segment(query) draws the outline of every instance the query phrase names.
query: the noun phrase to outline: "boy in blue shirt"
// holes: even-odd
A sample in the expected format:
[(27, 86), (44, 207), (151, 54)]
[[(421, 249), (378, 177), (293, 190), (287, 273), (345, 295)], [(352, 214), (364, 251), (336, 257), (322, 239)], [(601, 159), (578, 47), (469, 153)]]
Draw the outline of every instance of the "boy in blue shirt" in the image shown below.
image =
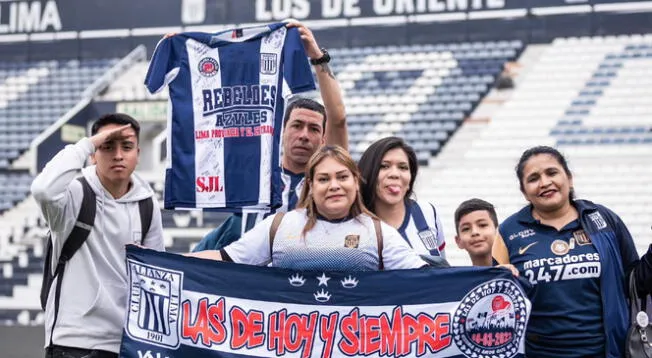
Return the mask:
[[(495, 266), (499, 264), (492, 257), (492, 248), (494, 239), (498, 234), (498, 221), (496, 212), (494, 206), (490, 203), (482, 199), (474, 198), (465, 201), (460, 204), (456, 210), (454, 216), (456, 231), (455, 241), (459, 248), (467, 251), (471, 259), (473, 266)], [(513, 265), (499, 265), (511, 270), (514, 276), (518, 276), (518, 272)]]

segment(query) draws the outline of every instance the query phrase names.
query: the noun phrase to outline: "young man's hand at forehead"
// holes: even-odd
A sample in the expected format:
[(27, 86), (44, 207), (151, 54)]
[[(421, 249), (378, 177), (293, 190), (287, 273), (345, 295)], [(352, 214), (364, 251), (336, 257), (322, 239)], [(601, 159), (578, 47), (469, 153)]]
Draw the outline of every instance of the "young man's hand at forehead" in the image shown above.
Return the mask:
[(110, 141), (122, 139), (128, 137), (128, 134), (124, 131), (132, 127), (130, 124), (123, 125), (113, 128), (100, 131), (96, 134), (90, 138), (90, 139), (94, 146), (96, 148), (105, 143)]

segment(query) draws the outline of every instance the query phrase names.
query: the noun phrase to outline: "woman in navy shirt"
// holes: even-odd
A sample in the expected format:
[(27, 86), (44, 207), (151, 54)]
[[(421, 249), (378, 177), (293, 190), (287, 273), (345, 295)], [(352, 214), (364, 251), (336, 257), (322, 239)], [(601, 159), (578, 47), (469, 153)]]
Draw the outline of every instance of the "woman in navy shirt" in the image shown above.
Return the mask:
[(532, 299), (533, 305), (526, 338), (526, 353), (528, 357), (607, 357), (619, 358), (624, 356), (624, 344), (629, 322), (626, 277), (635, 269), (639, 293), (649, 292), (652, 267), (652, 246), (645, 256), (639, 261), (631, 235), (620, 218), (604, 206), (585, 200), (575, 200), (573, 193), (573, 178), (565, 159), (556, 149), (549, 147), (535, 147), (525, 151), (519, 161), (516, 171), (521, 191), (530, 204), (511, 216), (500, 225), (499, 236), (494, 242), (493, 255), (500, 264), (510, 263), (516, 266), (522, 276), (536, 286)]

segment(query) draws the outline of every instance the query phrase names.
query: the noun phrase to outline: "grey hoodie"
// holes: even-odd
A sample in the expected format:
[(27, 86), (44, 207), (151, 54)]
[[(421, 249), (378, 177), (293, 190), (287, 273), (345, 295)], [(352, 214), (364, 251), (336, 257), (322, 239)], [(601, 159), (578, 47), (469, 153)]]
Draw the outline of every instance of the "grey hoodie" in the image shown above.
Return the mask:
[[(131, 189), (121, 198), (115, 199), (103, 187), (96, 173), (95, 165), (83, 168), (82, 173), (96, 193), (97, 201), (95, 224), (86, 242), (67, 264), (62, 284), (59, 314), (54, 331), (53, 343), (58, 345), (119, 352), (123, 323), (126, 316), (126, 309), (128, 288), (125, 261), (125, 244), (140, 243), (141, 229), (138, 201), (154, 195), (150, 185), (133, 173)], [(52, 267), (53, 273), (64, 242), (74, 227), (82, 203), (83, 192), (81, 184), (75, 179), (86, 160), (96, 150), (89, 138), (85, 138), (73, 145), (68, 145), (54, 157), (50, 161), (32, 183), (31, 192), (39, 205), (52, 233), (53, 246)], [(163, 251), (164, 245), (160, 210), (157, 200), (153, 200), (154, 204), (151, 226), (143, 244), (147, 247)], [(51, 288), (45, 312), (45, 346), (49, 345), (54, 315), (54, 297), (55, 281)]]

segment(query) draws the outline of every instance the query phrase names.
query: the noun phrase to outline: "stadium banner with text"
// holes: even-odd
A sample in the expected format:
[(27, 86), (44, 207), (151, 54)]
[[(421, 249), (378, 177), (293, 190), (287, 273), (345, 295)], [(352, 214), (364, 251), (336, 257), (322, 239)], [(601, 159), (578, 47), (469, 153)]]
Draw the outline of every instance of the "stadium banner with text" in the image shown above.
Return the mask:
[[(608, 3), (615, 6), (625, 2), (629, 8), (639, 2), (649, 4), (649, 0), (443, 0), (375, 0), (371, 1), (349, 0), (254, 0), (250, 1), (232, 0), (167, 0), (165, 6), (160, 6), (160, 0), (114, 0), (110, 1), (96, 0), (81, 1), (75, 0), (1, 0), (0, 5), (0, 34), (9, 34), (82, 31), (95, 31), (80, 37), (93, 38), (162, 35), (167, 31), (180, 31), (164, 27), (215, 25), (235, 25), (240, 24), (274, 22), (292, 18), (304, 21), (311, 20), (359, 19), (390, 16), (401, 16), (440, 15), (488, 11), (523, 10), (556, 7), (566, 7), (589, 6), (594, 3)], [(70, 39), (71, 34), (51, 39)], [(35, 37), (36, 41), (44, 41), (43, 37)], [(503, 16), (510, 17), (515, 15), (508, 12)]]
[(524, 334), (531, 306), (521, 286), (507, 269), (463, 267), (463, 268), (400, 270), (380, 272), (331, 272), (297, 271), (210, 261), (129, 246), (127, 250), (127, 267), (129, 279), (128, 306), (120, 354), (122, 358), (223, 357), (267, 357), (272, 356), (303, 357), (380, 356), (403, 357), (524, 357)]

